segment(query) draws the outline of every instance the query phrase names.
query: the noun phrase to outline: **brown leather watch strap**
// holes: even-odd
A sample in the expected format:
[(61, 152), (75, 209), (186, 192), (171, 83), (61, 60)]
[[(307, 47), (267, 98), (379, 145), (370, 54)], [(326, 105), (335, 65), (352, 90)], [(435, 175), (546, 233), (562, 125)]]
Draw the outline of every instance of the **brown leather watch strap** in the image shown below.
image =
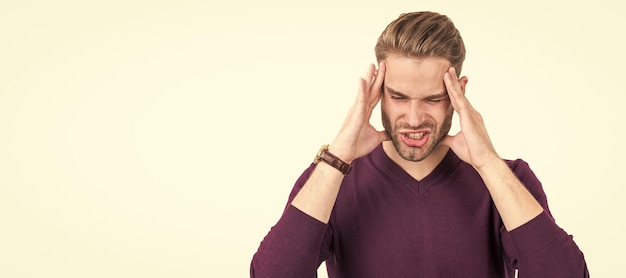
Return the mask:
[(350, 172), (351, 168), (350, 164), (345, 162), (328, 151), (329, 145), (327, 144), (321, 147), (316, 157), (315, 156), (314, 164), (318, 164), (321, 160), (322, 161), (337, 169), (342, 173), (347, 176)]

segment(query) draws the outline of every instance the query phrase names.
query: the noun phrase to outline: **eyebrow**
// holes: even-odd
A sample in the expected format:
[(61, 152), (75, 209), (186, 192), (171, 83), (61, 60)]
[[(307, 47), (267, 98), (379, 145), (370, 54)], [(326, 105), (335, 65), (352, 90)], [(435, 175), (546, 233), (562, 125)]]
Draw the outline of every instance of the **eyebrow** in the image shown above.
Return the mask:
[[(393, 89), (386, 85), (385, 86), (385, 91), (403, 98), (412, 99), (412, 98), (407, 95), (403, 93)], [(448, 98), (448, 92), (444, 90), (444, 92), (442, 93), (431, 95), (427, 96), (421, 99), (433, 99)]]

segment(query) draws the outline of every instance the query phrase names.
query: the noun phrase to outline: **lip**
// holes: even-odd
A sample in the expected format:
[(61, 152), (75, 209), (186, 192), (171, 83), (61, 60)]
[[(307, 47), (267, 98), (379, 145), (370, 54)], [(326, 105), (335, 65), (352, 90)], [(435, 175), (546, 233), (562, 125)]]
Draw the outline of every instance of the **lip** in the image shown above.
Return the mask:
[(418, 133), (422, 133), (425, 135), (427, 135), (431, 133), (431, 130), (429, 129), (420, 129), (418, 130), (402, 130), (398, 132), (401, 136), (408, 136), (409, 134)]
[(403, 135), (405, 134), (416, 133), (430, 133), (430, 130), (428, 129), (422, 129), (416, 130), (410, 129), (412, 130), (402, 130), (398, 132)]
[[(405, 131), (399, 132), (401, 140), (403, 141), (403, 143), (409, 147), (421, 148), (425, 146), (429, 140), (431, 132), (428, 130), (413, 130), (409, 131)], [(409, 137), (408, 135), (414, 133), (423, 133), (423, 134), (422, 138), (418, 139), (414, 139)]]

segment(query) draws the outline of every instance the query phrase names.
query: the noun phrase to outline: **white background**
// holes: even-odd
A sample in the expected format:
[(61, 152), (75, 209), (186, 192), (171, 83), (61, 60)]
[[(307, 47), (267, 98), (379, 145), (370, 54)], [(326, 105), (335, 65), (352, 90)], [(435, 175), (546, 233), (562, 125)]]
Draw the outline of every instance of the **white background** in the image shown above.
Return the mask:
[[(542, 181), (558, 224), (569, 231), (584, 252), (593, 277), (612, 277), (622, 272), (624, 196), (623, 161), (625, 155), (623, 125), (625, 45), (623, 38), (624, 10), (616, 1), (530, 1), (509, 4), (481, 1), (317, 1), (299, 5), (293, 1), (243, 1), (38, 1), (2, 1), (0, 11), (0, 277), (248, 277), (250, 260), (264, 236), (280, 215), (294, 181), (310, 161), (321, 144), (332, 141), (354, 97), (358, 78), (374, 60), (373, 48), (380, 31), (401, 13), (419, 10), (437, 11), (451, 17), (464, 37), (468, 53), (462, 74), (469, 76), (467, 96), (483, 116), (501, 157), (526, 159)], [(380, 128), (378, 112), (371, 121)]]

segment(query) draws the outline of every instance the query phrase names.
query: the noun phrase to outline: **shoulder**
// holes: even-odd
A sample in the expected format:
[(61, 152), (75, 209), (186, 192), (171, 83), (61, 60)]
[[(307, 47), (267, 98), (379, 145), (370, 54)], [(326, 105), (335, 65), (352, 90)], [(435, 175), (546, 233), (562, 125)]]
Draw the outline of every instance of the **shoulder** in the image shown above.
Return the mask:
[(535, 174), (527, 162), (522, 159), (518, 159), (512, 160), (504, 160), (507, 164), (520, 181), (540, 203), (547, 209), (547, 199), (541, 182)]
[(524, 177), (535, 177), (535, 175), (530, 166), (526, 161), (520, 158), (518, 158), (513, 160), (509, 159), (504, 159), (505, 163), (508, 165), (512, 172), (513, 172), (521, 179)]
[(518, 159), (504, 159), (504, 160), (509, 167), (514, 171), (519, 169), (530, 168), (528, 163), (524, 160), (520, 158), (516, 158)]

